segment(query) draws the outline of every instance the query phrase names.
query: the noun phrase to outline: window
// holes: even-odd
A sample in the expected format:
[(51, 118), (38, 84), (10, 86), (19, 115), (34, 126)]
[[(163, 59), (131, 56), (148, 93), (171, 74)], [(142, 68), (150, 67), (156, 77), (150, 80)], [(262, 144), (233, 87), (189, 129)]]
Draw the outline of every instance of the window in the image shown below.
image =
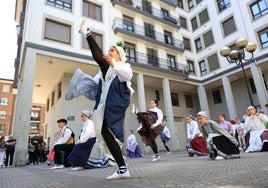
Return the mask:
[(256, 86), (255, 86), (253, 78), (249, 78), (249, 82), (252, 93), (252, 94), (256, 94), (257, 93)]
[(171, 70), (176, 70), (176, 65), (175, 56), (167, 54), (168, 68)]
[(51, 100), (47, 99), (46, 104), (46, 111), (49, 111), (50, 107), (49, 109), (50, 101)]
[(212, 55), (207, 58), (209, 69), (211, 71), (215, 70), (219, 68), (219, 63), (217, 53), (216, 53)]
[(126, 51), (126, 56), (128, 60), (135, 61), (136, 63), (136, 57), (135, 44), (125, 42), (125, 46), (127, 50)]
[(0, 124), (0, 132), (4, 132), (5, 128), (5, 124)]
[(203, 1), (201, 0), (196, 0), (196, 4), (198, 4)]
[(202, 44), (200, 38), (197, 38), (195, 41), (196, 51), (199, 52), (202, 50)]
[(183, 10), (183, 1), (181, 0), (177, 0), (177, 3), (178, 7), (182, 8)]
[(147, 52), (148, 64), (150, 64), (154, 66), (158, 66), (158, 64), (157, 51), (153, 49), (149, 48), (147, 48)]
[(218, 5), (219, 12), (220, 12), (229, 7), (230, 5), (230, 0), (216, 0)]
[(187, 63), (189, 67), (189, 71), (193, 74), (195, 74), (194, 63), (193, 61), (189, 60), (187, 60)]
[(252, 15), (254, 20), (259, 18), (267, 13), (268, 13), (268, 9), (267, 4), (265, 0), (260, 0), (256, 1), (252, 4), (250, 6)]
[(11, 89), (10, 85), (6, 85), (4, 84), (2, 88), (2, 92), (10, 92), (10, 87)]
[(0, 119), (6, 119), (7, 117), (6, 111), (0, 111)]
[(203, 35), (203, 39), (205, 47), (205, 48), (215, 43), (214, 42), (212, 31), (211, 30), (209, 31)]
[(144, 23), (145, 28), (144, 26), (145, 32), (145, 36), (155, 39), (154, 26), (149, 23)]
[(213, 91), (212, 92), (212, 93), (214, 104), (218, 104), (222, 103), (222, 98), (221, 97), (220, 90), (218, 89)]
[(173, 42), (172, 33), (167, 31), (164, 31), (165, 43), (173, 45)]
[(30, 134), (38, 134), (39, 132), (39, 123), (31, 123), (30, 126)]
[(134, 19), (127, 16), (123, 15), (123, 29), (126, 30), (133, 32), (134, 32), (133, 20)]
[(208, 9), (204, 9), (203, 11), (199, 13), (200, 24), (202, 25), (208, 21), (209, 21), (209, 18), (207, 10)]
[(185, 49), (186, 50), (187, 50), (191, 51), (191, 48), (190, 39), (188, 39), (184, 37), (183, 36), (183, 41)]
[(51, 106), (53, 106), (55, 101), (54, 102), (55, 98), (55, 91), (53, 91), (51, 97)]
[(193, 108), (194, 107), (193, 104), (193, 100), (192, 95), (187, 94), (183, 95), (185, 96), (185, 99), (186, 107)]
[(0, 101), (0, 105), (8, 105), (8, 98), (1, 98)]
[(268, 28), (265, 28), (265, 29), (259, 32), (258, 33), (259, 38), (262, 48), (267, 48), (268, 46)]
[(102, 21), (102, 7), (98, 5), (91, 3), (92, 2), (83, 1), (83, 16), (88, 17), (94, 19), (98, 21)]
[(162, 8), (161, 9), (161, 13), (163, 18), (165, 14), (166, 15), (169, 16), (169, 14), (168, 10), (166, 10)]
[[(102, 35), (97, 33), (95, 33), (91, 31), (93, 37), (100, 48), (102, 49), (103, 47)], [(82, 48), (89, 49), (89, 46), (87, 41), (86, 38), (83, 37), (82, 44)]]
[(187, 19), (183, 17), (180, 17), (180, 23), (181, 27), (187, 29)]
[(195, 17), (191, 19), (191, 23), (193, 31), (194, 31), (198, 28), (197, 19), (196, 17)]
[(47, 19), (45, 25), (45, 31), (44, 38), (47, 39), (59, 42), (70, 44), (71, 42), (71, 26), (60, 23), (50, 20)]
[(194, 6), (194, 0), (189, 0), (188, 3), (189, 10), (190, 8), (191, 10)]
[(143, 10), (145, 10), (151, 14), (152, 13), (152, 9), (151, 2), (147, 0), (142, 0), (142, 4)]
[(73, 0), (47, 0), (47, 4), (53, 6), (57, 7), (58, 8), (65, 9), (63, 10), (71, 11), (72, 1)]
[(31, 121), (40, 121), (40, 111), (31, 111)]
[(171, 98), (172, 106), (179, 106), (179, 102), (178, 95), (177, 93), (171, 93)]
[(201, 76), (204, 75), (208, 74), (207, 73), (206, 65), (204, 60), (203, 60), (199, 62), (199, 65)]
[(62, 93), (62, 83), (61, 81), (58, 85), (58, 91), (57, 89), (58, 93), (57, 98), (58, 99), (61, 97)]
[(155, 90), (155, 99), (159, 101), (160, 101), (160, 97), (159, 90)]
[(233, 17), (232, 17), (228, 19), (222, 23), (223, 28), (225, 36), (227, 36), (231, 34), (236, 31), (236, 28), (235, 23)]

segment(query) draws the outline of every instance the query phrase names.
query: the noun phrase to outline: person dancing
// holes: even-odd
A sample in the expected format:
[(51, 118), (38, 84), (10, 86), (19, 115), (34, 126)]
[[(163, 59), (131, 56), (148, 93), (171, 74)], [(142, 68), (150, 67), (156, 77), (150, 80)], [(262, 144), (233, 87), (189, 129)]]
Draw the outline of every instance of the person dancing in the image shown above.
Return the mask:
[(123, 125), (125, 117), (125, 113), (130, 103), (131, 96), (134, 91), (131, 87), (131, 83), (130, 81), (133, 75), (132, 69), (129, 63), (126, 63), (126, 55), (124, 49), (120, 46), (115, 45), (110, 47), (108, 54), (104, 54), (94, 39), (89, 29), (86, 25), (86, 19), (81, 24), (79, 32), (86, 38), (94, 59), (101, 69), (96, 96), (96, 104), (94, 108), (93, 120), (96, 126), (96, 133), (98, 130), (102, 134), (103, 138), (116, 162), (119, 168), (115, 173), (107, 177), (108, 180), (132, 177), (131, 176), (125, 163), (120, 145), (124, 142), (124, 134)]

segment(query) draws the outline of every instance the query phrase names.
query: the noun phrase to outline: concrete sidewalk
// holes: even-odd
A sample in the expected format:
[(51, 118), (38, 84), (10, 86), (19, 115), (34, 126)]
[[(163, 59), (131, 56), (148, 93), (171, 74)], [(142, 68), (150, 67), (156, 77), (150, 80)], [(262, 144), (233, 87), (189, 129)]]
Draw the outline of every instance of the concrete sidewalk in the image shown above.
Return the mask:
[(70, 187), (81, 188), (88, 187), (93, 188), (97, 187), (118, 188), (157, 188), (168, 187), (173, 188), (184, 187), (209, 187), (213, 188), (220, 187), (268, 187), (268, 152), (250, 153), (241, 152), (241, 158), (218, 161), (213, 161), (207, 157), (188, 157), (186, 151), (174, 152), (171, 155), (166, 155), (166, 153), (160, 153), (161, 159), (155, 162), (151, 162), (151, 155), (146, 155), (142, 158), (136, 159), (127, 159), (127, 163), (132, 177), (128, 179), (116, 180), (106, 180), (106, 177), (117, 171), (117, 167), (112, 167), (100, 169), (91, 169), (79, 171), (70, 171), (71, 168), (55, 170), (50, 170), (46, 164), (32, 165), (23, 167), (3, 168), (0, 169), (0, 188), (21, 188), (46, 187), (65, 188)]

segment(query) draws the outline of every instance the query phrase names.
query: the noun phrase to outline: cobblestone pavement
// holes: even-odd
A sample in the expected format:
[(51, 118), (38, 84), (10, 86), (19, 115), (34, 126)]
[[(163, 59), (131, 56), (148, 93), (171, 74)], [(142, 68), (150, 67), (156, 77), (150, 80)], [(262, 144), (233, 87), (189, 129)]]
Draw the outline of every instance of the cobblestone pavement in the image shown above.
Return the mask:
[(106, 177), (113, 173), (117, 170), (117, 167), (112, 167), (100, 169), (90, 169), (79, 171), (70, 171), (70, 168), (55, 170), (50, 170), (46, 164), (32, 165), (23, 167), (3, 168), (0, 169), (0, 188), (30, 188), (37, 187), (66, 188), (70, 187), (81, 188), (88, 187), (93, 188), (97, 187), (118, 188), (160, 188), (164, 187), (173, 188), (186, 187), (214, 188), (218, 187), (225, 188), (234, 187), (238, 188), (243, 187), (249, 188), (252, 187), (268, 187), (268, 152), (250, 153), (241, 152), (241, 158), (217, 161), (213, 161), (206, 157), (188, 157), (185, 151), (171, 153), (173, 155), (167, 155), (163, 152), (160, 153), (161, 159), (155, 162), (151, 162), (151, 155), (146, 155), (142, 158), (136, 159), (127, 159), (127, 163), (129, 167), (132, 177), (128, 179), (118, 180), (106, 180)]

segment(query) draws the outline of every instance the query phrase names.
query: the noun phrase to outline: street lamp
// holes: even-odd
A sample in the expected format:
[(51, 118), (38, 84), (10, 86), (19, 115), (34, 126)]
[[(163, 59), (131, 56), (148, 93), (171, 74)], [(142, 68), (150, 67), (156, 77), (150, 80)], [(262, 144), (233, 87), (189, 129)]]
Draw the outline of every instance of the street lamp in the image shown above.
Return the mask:
[[(245, 72), (244, 67), (242, 60), (248, 61), (253, 59), (254, 55), (253, 52), (256, 50), (257, 46), (255, 43), (249, 42), (248, 42), (246, 38), (243, 37), (238, 39), (237, 40), (235, 44), (238, 49), (236, 50), (231, 50), (229, 47), (225, 46), (220, 50), (220, 54), (224, 57), (226, 57), (227, 61), (230, 63), (234, 63), (241, 66), (243, 74), (244, 79), (246, 84), (247, 90), (251, 105), (254, 106), (253, 100), (250, 92), (249, 85)], [(248, 59), (245, 58), (245, 50), (250, 53), (251, 53), (251, 57)]]

